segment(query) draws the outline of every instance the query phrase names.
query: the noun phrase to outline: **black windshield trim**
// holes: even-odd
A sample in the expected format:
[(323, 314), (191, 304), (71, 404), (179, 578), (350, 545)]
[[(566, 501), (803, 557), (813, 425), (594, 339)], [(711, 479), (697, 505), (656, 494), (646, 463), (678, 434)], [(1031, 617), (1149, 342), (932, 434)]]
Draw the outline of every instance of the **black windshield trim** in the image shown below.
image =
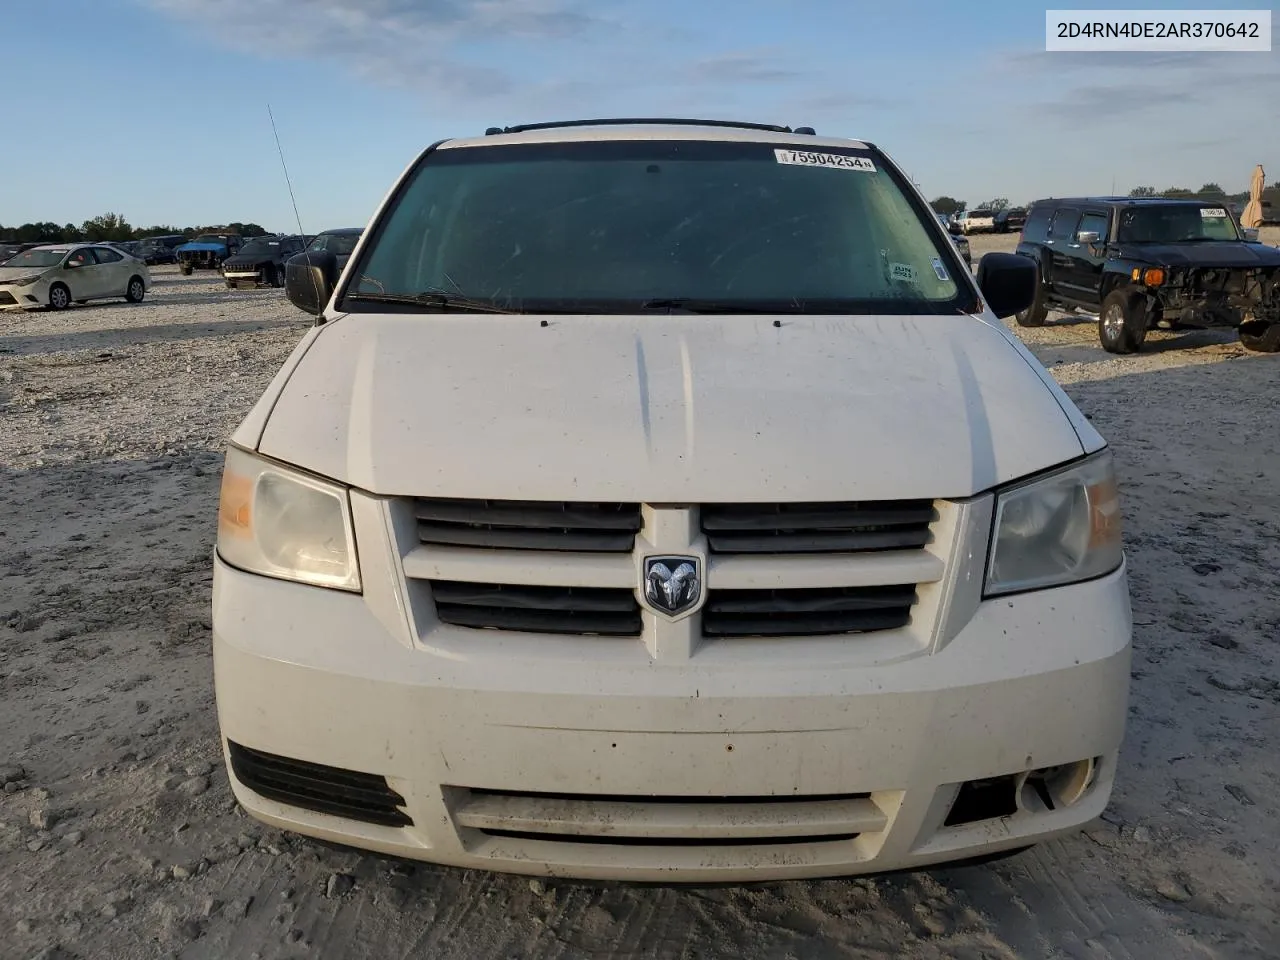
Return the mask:
[[(629, 151), (641, 157), (657, 148), (679, 151), (682, 159), (741, 159), (751, 162), (760, 161), (747, 150), (800, 150), (805, 148), (792, 142), (765, 140), (610, 139), (594, 141), (571, 140), (530, 143), (484, 143), (440, 150), (447, 139), (431, 144), (403, 176), (369, 228), (371, 234), (354, 269), (348, 269), (333, 301), (337, 312), (374, 312), (351, 302), (348, 294), (364, 275), (394, 213), (427, 164), (456, 164), (563, 159), (564, 154), (625, 157)], [(956, 283), (957, 295), (946, 301), (910, 300), (842, 301), (847, 304), (875, 304), (874, 309), (849, 308), (832, 311), (836, 314), (974, 314), (983, 308), (970, 272), (949, 234), (936, 219), (936, 212), (917, 193), (902, 171), (876, 146), (864, 142), (863, 146), (810, 145), (809, 151), (868, 158), (892, 180), (925, 229), (934, 239), (935, 251)], [(567, 313), (628, 313), (651, 314), (655, 311), (639, 309), (639, 301), (628, 301), (625, 309), (588, 311), (583, 304), (563, 302)], [(513, 308), (534, 312), (545, 312), (529, 306)], [(823, 311), (791, 310), (782, 312), (819, 313)]]

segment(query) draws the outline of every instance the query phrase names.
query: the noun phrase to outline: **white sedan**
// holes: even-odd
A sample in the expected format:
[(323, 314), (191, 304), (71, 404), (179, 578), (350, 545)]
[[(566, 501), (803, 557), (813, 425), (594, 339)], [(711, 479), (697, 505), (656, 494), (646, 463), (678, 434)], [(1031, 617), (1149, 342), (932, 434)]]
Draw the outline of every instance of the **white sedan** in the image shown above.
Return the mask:
[(88, 300), (121, 297), (132, 303), (140, 303), (151, 286), (151, 276), (145, 263), (108, 244), (76, 244), (46, 245), (29, 249), (0, 264), (0, 310), (33, 309), (41, 306), (60, 311), (73, 303), (82, 303)]

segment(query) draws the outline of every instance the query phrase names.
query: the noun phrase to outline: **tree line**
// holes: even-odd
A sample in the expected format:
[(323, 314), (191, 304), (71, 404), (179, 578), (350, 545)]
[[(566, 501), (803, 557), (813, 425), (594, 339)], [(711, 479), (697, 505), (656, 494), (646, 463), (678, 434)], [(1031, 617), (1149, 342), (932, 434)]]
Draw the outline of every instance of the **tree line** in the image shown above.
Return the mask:
[[(1134, 198), (1154, 197), (1158, 196), (1172, 198), (1209, 198), (1243, 206), (1250, 199), (1248, 190), (1239, 193), (1229, 194), (1216, 182), (1210, 182), (1202, 185), (1198, 191), (1182, 187), (1170, 187), (1161, 191), (1149, 186), (1134, 187), (1127, 196)], [(944, 195), (932, 200), (931, 205), (936, 213), (948, 216), (968, 209), (968, 202)], [(997, 198), (977, 205), (972, 209), (1002, 209), (1008, 206), (1008, 198)]]
[(133, 227), (121, 214), (110, 212), (92, 218), (77, 226), (71, 223), (61, 225), (51, 222), (26, 223), (19, 226), (0, 226), (0, 240), (21, 243), (46, 242), (50, 243), (124, 241), (167, 235), (182, 235), (190, 238), (202, 233), (237, 233), (245, 237), (263, 236), (268, 232), (260, 224), (235, 222), (216, 225), (177, 227), (170, 225), (156, 225), (145, 227)]

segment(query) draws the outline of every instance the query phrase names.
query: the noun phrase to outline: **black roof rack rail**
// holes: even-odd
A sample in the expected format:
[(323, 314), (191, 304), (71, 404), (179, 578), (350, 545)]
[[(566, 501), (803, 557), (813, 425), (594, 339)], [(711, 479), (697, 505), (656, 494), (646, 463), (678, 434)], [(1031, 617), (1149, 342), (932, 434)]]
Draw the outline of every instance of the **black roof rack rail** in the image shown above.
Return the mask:
[(607, 125), (683, 125), (721, 127), (757, 130), (779, 133), (814, 135), (813, 127), (801, 127), (794, 130), (787, 126), (749, 122), (684, 118), (599, 118), (597, 119), (560, 121), (525, 124), (502, 127), (490, 127), (485, 130), (486, 135), (492, 135), (559, 128)]

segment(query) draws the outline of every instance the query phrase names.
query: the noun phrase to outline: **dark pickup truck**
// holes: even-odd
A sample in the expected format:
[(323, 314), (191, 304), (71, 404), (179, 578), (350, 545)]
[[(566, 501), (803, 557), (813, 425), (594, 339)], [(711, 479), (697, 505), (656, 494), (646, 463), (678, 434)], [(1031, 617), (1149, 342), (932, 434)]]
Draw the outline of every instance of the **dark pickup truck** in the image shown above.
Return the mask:
[(1255, 232), (1242, 230), (1227, 208), (1214, 202), (1152, 198), (1095, 197), (1040, 200), (1031, 205), (1016, 252), (1037, 262), (1039, 277), (1035, 302), (1015, 319), (1022, 327), (1043, 326), (1050, 308), (1097, 312), (1100, 343), (1109, 352), (1121, 354), (1139, 351), (1149, 329), (1162, 325), (1173, 329), (1229, 326), (1237, 329), (1243, 346), (1250, 350), (1272, 353), (1280, 351), (1280, 250), (1257, 242)]

